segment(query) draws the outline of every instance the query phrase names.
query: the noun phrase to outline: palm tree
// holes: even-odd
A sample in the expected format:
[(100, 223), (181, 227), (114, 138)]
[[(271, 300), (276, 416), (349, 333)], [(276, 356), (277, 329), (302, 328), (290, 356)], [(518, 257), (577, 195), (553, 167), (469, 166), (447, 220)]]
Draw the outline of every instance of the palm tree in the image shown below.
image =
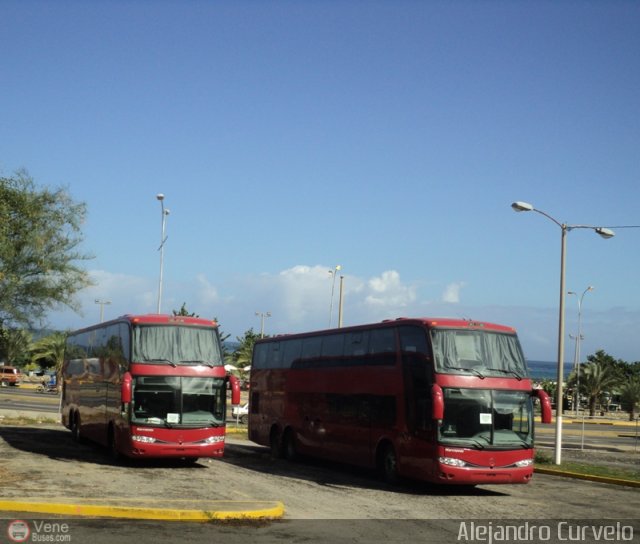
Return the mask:
[(636, 418), (637, 411), (640, 405), (640, 377), (634, 376), (623, 384), (619, 389), (621, 401), (624, 405), (628, 406), (629, 416), (629, 420), (632, 421)]
[(235, 337), (239, 343), (237, 350), (233, 354), (233, 361), (235, 362), (236, 366), (243, 367), (251, 364), (254, 342), (260, 338), (260, 335), (254, 332), (252, 327), (246, 331), (242, 337)]
[(599, 399), (607, 392), (619, 384), (620, 379), (618, 374), (613, 367), (595, 362), (590, 362), (583, 366), (581, 373), (580, 388), (582, 393), (587, 396), (590, 416), (594, 417), (596, 410), (596, 405)]
[(42, 361), (49, 363), (45, 366), (52, 366), (59, 377), (64, 360), (66, 337), (66, 333), (60, 332), (56, 332), (48, 336), (42, 338), (32, 345), (31, 352), (33, 362)]

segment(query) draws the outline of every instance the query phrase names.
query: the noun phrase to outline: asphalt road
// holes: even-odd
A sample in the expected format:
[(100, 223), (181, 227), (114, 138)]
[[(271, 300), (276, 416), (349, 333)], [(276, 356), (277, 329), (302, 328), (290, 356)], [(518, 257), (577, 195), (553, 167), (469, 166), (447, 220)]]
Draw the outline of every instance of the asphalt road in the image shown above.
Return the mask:
[(51, 393), (38, 393), (34, 388), (8, 387), (0, 387), (0, 409), (22, 410), (29, 411), (48, 412), (55, 413), (59, 411), (60, 395)]

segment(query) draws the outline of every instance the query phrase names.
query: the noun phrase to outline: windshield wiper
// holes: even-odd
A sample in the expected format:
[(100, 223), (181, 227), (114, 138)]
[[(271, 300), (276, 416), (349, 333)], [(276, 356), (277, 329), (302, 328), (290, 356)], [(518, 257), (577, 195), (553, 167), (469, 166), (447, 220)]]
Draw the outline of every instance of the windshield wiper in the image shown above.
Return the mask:
[(177, 365), (172, 361), (166, 358), (157, 358), (155, 359), (145, 359), (145, 361), (150, 362), (165, 362), (169, 363), (173, 368), (177, 367)]
[(510, 374), (516, 377), (518, 381), (520, 381), (524, 378), (520, 374), (513, 370), (508, 370), (496, 368), (486, 368), (486, 370), (500, 372), (506, 374)]
[(486, 378), (485, 377), (481, 372), (476, 369), (472, 368), (458, 367), (446, 367), (455, 370), (460, 370), (472, 373), (476, 375), (482, 379)]

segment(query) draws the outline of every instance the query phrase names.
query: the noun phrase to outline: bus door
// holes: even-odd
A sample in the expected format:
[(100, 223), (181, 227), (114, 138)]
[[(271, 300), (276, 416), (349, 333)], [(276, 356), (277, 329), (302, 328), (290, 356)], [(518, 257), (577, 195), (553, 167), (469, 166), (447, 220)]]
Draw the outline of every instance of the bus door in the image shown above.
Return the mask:
[(406, 432), (401, 439), (399, 446), (399, 454), (406, 469), (423, 473), (429, 473), (433, 470), (437, 447), (435, 427), (435, 423), (432, 418), (432, 402), (431, 389), (433, 381), (433, 365), (425, 330), (419, 327), (400, 327), (400, 334), (404, 388), (404, 404)]

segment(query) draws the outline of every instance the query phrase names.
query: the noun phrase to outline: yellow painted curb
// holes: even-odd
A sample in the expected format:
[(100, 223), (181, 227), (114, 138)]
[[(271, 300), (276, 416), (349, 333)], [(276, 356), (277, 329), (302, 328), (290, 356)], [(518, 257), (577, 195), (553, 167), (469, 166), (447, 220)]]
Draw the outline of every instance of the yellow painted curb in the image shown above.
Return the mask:
[(602, 476), (590, 475), (566, 471), (534, 467), (534, 472), (543, 474), (568, 477), (577, 479), (588, 480), (602, 483), (606, 483), (616, 485), (621, 485), (635, 487), (640, 487), (640, 482), (632, 480), (613, 478)]
[(162, 508), (131, 506), (122, 506), (39, 502), (21, 501), (0, 501), (0, 510), (51, 514), (60, 515), (94, 517), (109, 517), (127, 519), (160, 520), (167, 521), (197, 521), (201, 522), (217, 520), (243, 520), (278, 519), (284, 516), (284, 506), (281, 501), (212, 501), (214, 508), (210, 510)]

